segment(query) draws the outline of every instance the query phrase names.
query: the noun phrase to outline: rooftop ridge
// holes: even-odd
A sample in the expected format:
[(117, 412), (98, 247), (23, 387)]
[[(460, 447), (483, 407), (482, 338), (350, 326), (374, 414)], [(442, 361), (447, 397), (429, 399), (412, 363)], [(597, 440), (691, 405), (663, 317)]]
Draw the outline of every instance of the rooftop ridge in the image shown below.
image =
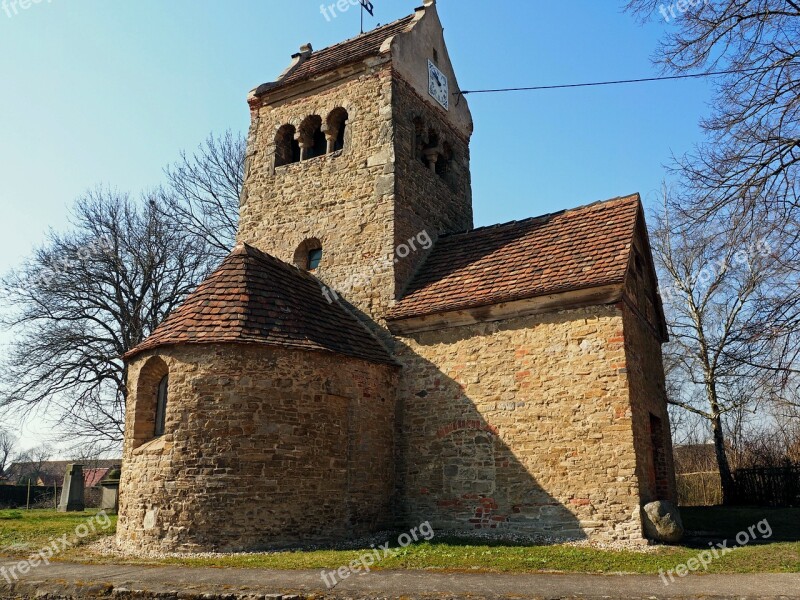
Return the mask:
[(640, 196), (637, 192), (629, 195), (619, 196), (610, 199), (594, 201), (586, 204), (571, 208), (552, 212), (536, 216), (477, 227), (469, 230), (443, 234), (438, 238), (441, 240), (449, 239), (455, 237), (483, 231), (502, 228), (508, 226), (532, 223), (536, 221), (540, 221), (544, 222), (555, 217), (569, 214), (607, 205), (620, 201), (640, 201)]
[(380, 25), (371, 30), (363, 32), (341, 41), (312, 52), (311, 56), (317, 55), (337, 48), (344, 45), (357, 41), (367, 36), (376, 35), (386, 29), (395, 27), (401, 23), (407, 21), (409, 24), (414, 21), (416, 15), (412, 14), (383, 25)]
[(292, 55), (292, 62), (276, 80), (261, 84), (250, 92), (250, 101), (254, 101), (270, 92), (288, 85), (301, 82), (335, 70), (346, 65), (357, 63), (369, 57), (381, 55), (385, 52), (383, 46), (387, 40), (407, 31), (412, 24), (418, 21), (418, 12), (369, 31), (318, 50), (312, 50), (311, 44), (305, 44), (299, 53)]

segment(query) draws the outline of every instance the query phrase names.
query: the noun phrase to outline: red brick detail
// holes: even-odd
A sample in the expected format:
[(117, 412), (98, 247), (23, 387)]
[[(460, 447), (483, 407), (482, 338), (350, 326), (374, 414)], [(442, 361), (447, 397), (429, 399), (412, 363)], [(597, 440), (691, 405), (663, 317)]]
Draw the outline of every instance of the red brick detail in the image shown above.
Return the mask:
[(591, 505), (591, 503), (590, 499), (586, 498), (574, 498), (569, 501), (571, 505), (580, 506), (587, 506)]

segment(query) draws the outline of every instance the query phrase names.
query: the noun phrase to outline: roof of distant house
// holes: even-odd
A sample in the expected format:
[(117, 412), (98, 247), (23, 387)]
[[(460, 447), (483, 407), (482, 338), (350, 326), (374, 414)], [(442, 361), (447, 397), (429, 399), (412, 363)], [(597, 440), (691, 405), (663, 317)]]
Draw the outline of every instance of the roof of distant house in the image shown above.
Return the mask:
[(15, 462), (6, 471), (6, 475), (11, 482), (17, 482), (30, 476), (42, 481), (43, 486), (62, 485), (69, 464), (84, 464), (84, 481), (86, 486), (90, 487), (96, 484), (95, 480), (99, 471), (104, 471), (100, 479), (113, 467), (119, 467), (122, 463), (121, 457), (116, 459), (101, 459), (82, 461), (59, 461), (31, 462)]

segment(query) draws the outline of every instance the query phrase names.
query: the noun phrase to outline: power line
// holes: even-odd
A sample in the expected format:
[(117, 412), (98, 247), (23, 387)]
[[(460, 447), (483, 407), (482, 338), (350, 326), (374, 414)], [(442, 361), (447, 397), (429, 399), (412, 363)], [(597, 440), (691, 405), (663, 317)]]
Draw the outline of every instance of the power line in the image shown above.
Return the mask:
[(769, 69), (762, 67), (758, 67), (747, 69), (739, 69), (701, 73), (623, 80), (571, 84), (510, 88), (490, 89), (478, 90), (466, 90), (454, 93), (458, 95), (513, 92), (522, 91), (534, 91), (591, 87), (663, 81), (709, 77), (713, 76), (761, 71), (765, 71)]

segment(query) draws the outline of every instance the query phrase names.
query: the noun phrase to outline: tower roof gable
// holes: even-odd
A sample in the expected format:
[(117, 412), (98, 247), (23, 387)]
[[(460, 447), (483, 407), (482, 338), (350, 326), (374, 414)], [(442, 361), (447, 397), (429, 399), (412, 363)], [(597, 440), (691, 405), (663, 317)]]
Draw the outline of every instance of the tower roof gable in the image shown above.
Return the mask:
[(257, 97), (287, 85), (308, 80), (346, 65), (360, 62), (368, 58), (381, 55), (384, 51), (383, 47), (386, 41), (398, 34), (407, 30), (415, 20), (415, 15), (411, 15), (394, 22), (358, 36), (318, 51), (311, 51), (294, 55), (294, 62), (276, 81), (263, 84), (254, 90), (253, 95)]
[(387, 351), (360, 321), (337, 302), (329, 302), (323, 294), (320, 282), (312, 276), (246, 244), (239, 244), (214, 273), (207, 279), (141, 344), (125, 355), (127, 360), (143, 352), (164, 346), (223, 343), (261, 344), (295, 349), (333, 352), (373, 362), (395, 364)]

